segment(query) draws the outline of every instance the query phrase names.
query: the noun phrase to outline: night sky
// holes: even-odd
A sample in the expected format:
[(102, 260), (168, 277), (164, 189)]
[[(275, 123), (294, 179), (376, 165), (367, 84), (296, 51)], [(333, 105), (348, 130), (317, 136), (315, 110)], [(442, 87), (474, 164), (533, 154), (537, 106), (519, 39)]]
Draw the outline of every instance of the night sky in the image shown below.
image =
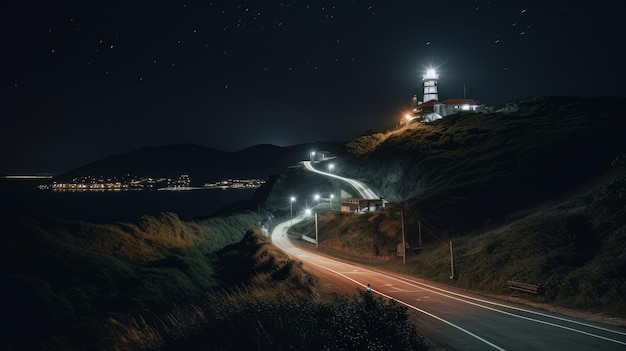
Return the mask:
[(149, 146), (190, 143), (233, 152), (262, 142), (283, 146), (319, 141), (347, 141), (368, 131), (391, 128), (401, 119), (414, 94), (421, 98), (421, 77), (429, 66), (438, 68), (440, 100), (464, 97), (473, 98), (489, 106), (531, 96), (557, 95), (596, 96), (626, 96), (624, 40), (626, 18), (619, 1), (486, 1), (480, 0), (380, 1), (176, 1), (6, 1), (0, 10), (1, 41), (0, 90), (2, 125), (0, 129), (0, 174), (63, 172), (107, 156)]

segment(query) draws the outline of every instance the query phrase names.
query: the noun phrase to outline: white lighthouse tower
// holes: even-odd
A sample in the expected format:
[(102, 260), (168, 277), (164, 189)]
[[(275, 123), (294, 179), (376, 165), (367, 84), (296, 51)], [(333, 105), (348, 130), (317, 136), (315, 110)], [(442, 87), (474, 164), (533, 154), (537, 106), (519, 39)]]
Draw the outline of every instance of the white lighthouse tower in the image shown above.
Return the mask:
[(431, 100), (438, 100), (438, 93), (437, 89), (438, 75), (435, 70), (431, 68), (432, 69), (428, 69), (425, 75), (423, 75), (424, 88), (423, 103), (427, 102)]

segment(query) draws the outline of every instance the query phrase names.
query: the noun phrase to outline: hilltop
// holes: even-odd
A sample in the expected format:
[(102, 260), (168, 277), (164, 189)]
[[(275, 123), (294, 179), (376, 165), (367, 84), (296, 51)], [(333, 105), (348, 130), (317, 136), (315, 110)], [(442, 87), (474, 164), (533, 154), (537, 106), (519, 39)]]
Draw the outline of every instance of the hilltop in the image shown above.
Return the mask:
[(565, 194), (588, 181), (603, 174), (611, 169), (611, 163), (620, 152), (626, 151), (626, 115), (622, 107), (626, 100), (622, 98), (604, 98), (588, 99), (573, 97), (544, 97), (525, 99), (494, 107), (487, 113), (460, 113), (429, 124), (414, 124), (400, 130), (362, 137), (346, 144), (344, 154), (336, 163), (337, 173), (362, 180), (391, 202), (407, 202), (423, 216), (449, 229), (470, 230), (519, 210)]

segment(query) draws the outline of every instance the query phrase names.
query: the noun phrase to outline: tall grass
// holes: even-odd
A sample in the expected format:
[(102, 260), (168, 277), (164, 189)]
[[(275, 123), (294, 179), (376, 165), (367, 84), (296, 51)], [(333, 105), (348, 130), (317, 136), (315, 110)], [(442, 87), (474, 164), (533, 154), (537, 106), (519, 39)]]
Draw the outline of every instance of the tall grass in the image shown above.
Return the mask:
[(143, 217), (136, 223), (96, 224), (50, 218), (39, 220), (0, 215), (0, 222), (3, 229), (0, 263), (2, 270), (2, 282), (5, 295), (2, 317), (5, 327), (2, 343), (18, 349), (49, 343), (82, 349), (96, 347), (103, 337), (100, 325), (110, 315), (130, 313), (134, 311), (153, 311), (172, 304), (193, 301), (205, 295), (207, 291), (219, 285), (214, 277), (213, 252), (242, 238), (246, 229), (264, 219), (265, 213), (242, 212), (236, 215), (208, 219), (196, 222), (183, 222), (175, 214), (165, 213), (157, 217)]

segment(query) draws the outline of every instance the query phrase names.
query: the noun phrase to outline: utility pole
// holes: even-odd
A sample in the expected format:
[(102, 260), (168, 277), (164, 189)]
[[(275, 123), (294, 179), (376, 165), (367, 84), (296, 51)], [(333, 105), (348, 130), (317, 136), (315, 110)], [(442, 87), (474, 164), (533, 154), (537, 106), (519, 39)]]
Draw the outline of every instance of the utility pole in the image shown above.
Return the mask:
[(421, 221), (422, 220), (418, 219), (418, 228), (419, 242), (420, 248), (422, 245), (422, 238), (421, 225)]
[(402, 238), (403, 258), (403, 264), (406, 264), (406, 245), (405, 238), (404, 219), (404, 215), (403, 202), (401, 205), (401, 222), (402, 234)]
[(454, 279), (454, 263), (453, 248), (453, 244), (451, 239), (450, 241), (450, 250), (451, 268), (451, 274), (450, 279)]

